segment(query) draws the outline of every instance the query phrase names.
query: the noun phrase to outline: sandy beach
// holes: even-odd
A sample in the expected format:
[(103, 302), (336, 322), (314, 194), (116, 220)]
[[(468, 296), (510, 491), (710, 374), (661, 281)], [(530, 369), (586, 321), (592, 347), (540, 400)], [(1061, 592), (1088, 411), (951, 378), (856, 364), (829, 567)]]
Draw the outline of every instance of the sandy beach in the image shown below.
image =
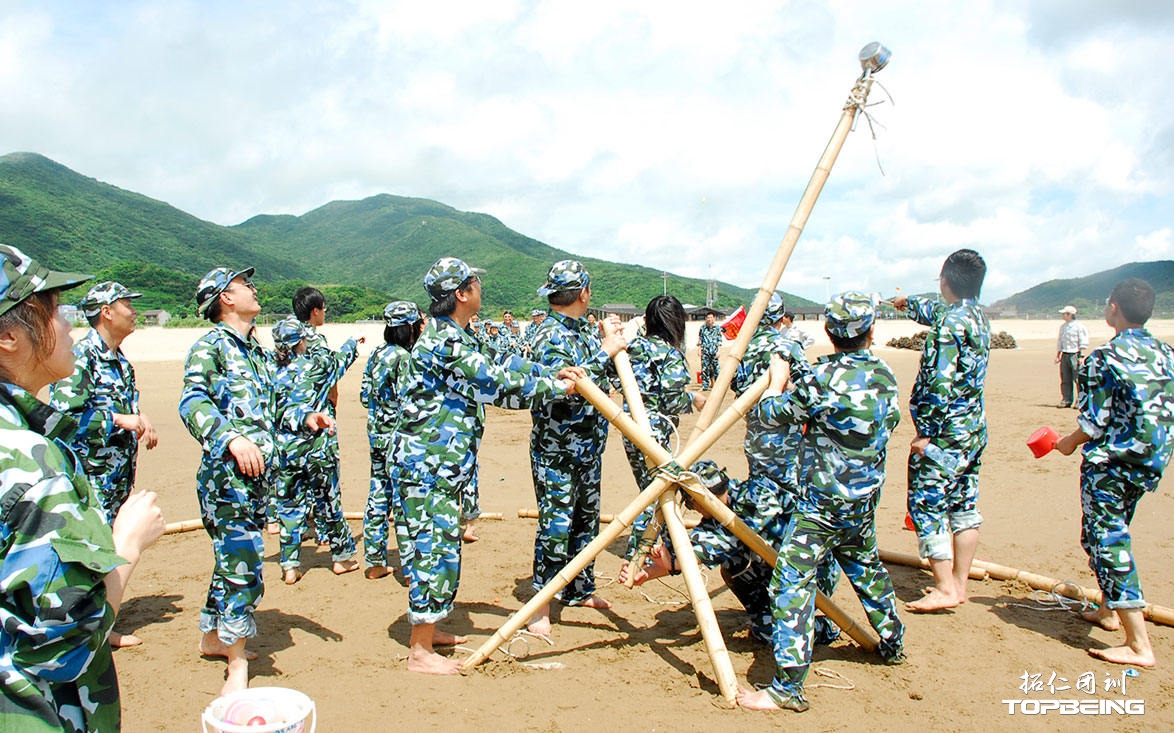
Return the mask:
[[(616, 541), (596, 562), (601, 594), (614, 603), (608, 612), (579, 608), (556, 609), (553, 647), (531, 639), (526, 663), (557, 664), (552, 670), (526, 666), (499, 653), (468, 676), (433, 678), (407, 673), (406, 589), (392, 577), (368, 581), (360, 573), (332, 576), (329, 553), (308, 543), (302, 550), (306, 576), (293, 587), (280, 583), (274, 538), (266, 536), (266, 594), (256, 616), (261, 633), (249, 646), (261, 655), (252, 665), (252, 686), (294, 687), (316, 700), (320, 731), (385, 730), (585, 730), (756, 731), (770, 725), (819, 730), (1078, 729), (1159, 730), (1174, 724), (1174, 687), (1164, 669), (1174, 661), (1174, 628), (1149, 625), (1160, 667), (1123, 679), (1123, 669), (1091, 658), (1085, 649), (1120, 644), (1120, 636), (1094, 628), (1069, 611), (1042, 605), (1022, 582), (971, 581), (971, 601), (948, 614), (906, 615), (908, 664), (889, 668), (844, 637), (830, 647), (817, 648), (808, 687), (811, 710), (803, 715), (725, 709), (680, 576), (630, 591), (611, 582), (619, 568), (625, 540)], [(1023, 441), (1042, 424), (1066, 433), (1075, 426), (1075, 411), (1054, 408), (1059, 397), (1058, 370), (1053, 361), (1059, 318), (1053, 321), (996, 321), (993, 330), (1012, 333), (1020, 348), (992, 352), (986, 395), (990, 436), (981, 474), (983, 526), (978, 558), (1096, 588), (1079, 540), (1078, 458), (1054, 454), (1035, 461)], [(143, 637), (143, 646), (117, 651), (125, 731), (192, 730), (222, 684), (224, 664), (199, 657), (197, 622), (211, 568), (210, 542), (202, 530), (165, 536), (145, 555), (130, 588), (116, 629)], [(530, 415), (490, 408), (481, 453), (482, 510), (503, 513), (505, 520), (479, 522), (480, 542), (465, 545), (457, 609), (444, 628), (469, 636), (469, 649), (479, 647), (529, 596), (534, 522), (516, 517), (517, 509), (535, 507), (527, 455)], [(138, 486), (159, 492), (168, 522), (198, 518), (194, 479), (200, 449), (181, 424), (176, 411), (186, 350), (202, 331), (149, 328), (131, 335), (123, 347), (136, 366), (144, 411), (160, 431), (160, 447), (140, 456)], [(904, 529), (907, 446), (914, 433), (905, 409), (919, 354), (882, 346), (889, 339), (921, 330), (909, 321), (880, 321), (876, 352), (893, 367), (902, 389), (903, 418), (888, 456), (888, 480), (878, 513), (879, 542), (884, 549), (915, 554), (915, 537)], [(364, 412), (357, 399), (364, 358), (382, 337), (380, 324), (324, 327), (332, 346), (357, 333), (367, 336), (359, 360), (339, 385), (344, 510), (361, 513), (366, 498), (369, 464)], [(1133, 524), (1134, 546), (1147, 601), (1174, 607), (1174, 577), (1161, 571), (1174, 547), (1167, 521), (1174, 508), (1169, 475), (1158, 492), (1143, 498)], [(748, 639), (744, 614), (714, 569), (705, 575), (740, 684), (768, 684), (774, 668), (771, 650)], [(1144, 699), (1144, 715), (1010, 716), (1004, 699)], [(603, 512), (618, 512), (638, 493), (614, 428), (604, 458)], [(747, 473), (737, 426), (707, 454), (739, 478)], [(895, 564), (889, 567), (901, 601), (918, 598), (930, 575)], [(863, 612), (844, 581), (833, 601), (863, 623)], [(812, 358), (830, 351), (819, 322), (797, 323), (815, 338)], [(1020, 690), (1026, 673), (1058, 686), (1054, 692)], [(1113, 335), (1100, 319), (1087, 318), (1094, 346)], [(1174, 321), (1155, 321), (1150, 330), (1165, 340), (1174, 339)], [(1091, 672), (1097, 687), (1092, 695), (1076, 690), (1077, 679)], [(681, 433), (688, 435), (695, 418), (687, 416)]]

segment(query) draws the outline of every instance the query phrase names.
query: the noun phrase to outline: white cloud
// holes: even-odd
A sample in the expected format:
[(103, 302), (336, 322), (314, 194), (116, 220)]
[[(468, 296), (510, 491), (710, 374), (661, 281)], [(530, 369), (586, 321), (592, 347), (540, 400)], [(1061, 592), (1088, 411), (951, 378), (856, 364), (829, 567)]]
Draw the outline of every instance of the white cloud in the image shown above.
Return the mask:
[(334, 198), (388, 193), (426, 197), (496, 216), (514, 229), (565, 250), (757, 287), (792, 217), (858, 70), (854, 55), (867, 40), (883, 40), (893, 51), (892, 62), (877, 77), (897, 100), (870, 110), (881, 126), (875, 144), (863, 119), (849, 137), (792, 257), (782, 286), (816, 300), (829, 288), (928, 290), (943, 258), (955, 247), (975, 247), (989, 259), (986, 299), (995, 300), (1049, 278), (1079, 276), (1144, 257), (1169, 257), (1174, 128), (1163, 70), (1174, 31), (1174, 11), (1153, 2), (1079, 3), (1080, 23), (1067, 3), (982, 0), (972, 3), (745, 2), (720, 6), (698, 2), (446, 2), (208, 3), (140, 0), (117, 4), (11, 2), (0, 11), (0, 152), (33, 149), (90, 176), (164, 200), (205, 219), (231, 225), (259, 213), (303, 213)]

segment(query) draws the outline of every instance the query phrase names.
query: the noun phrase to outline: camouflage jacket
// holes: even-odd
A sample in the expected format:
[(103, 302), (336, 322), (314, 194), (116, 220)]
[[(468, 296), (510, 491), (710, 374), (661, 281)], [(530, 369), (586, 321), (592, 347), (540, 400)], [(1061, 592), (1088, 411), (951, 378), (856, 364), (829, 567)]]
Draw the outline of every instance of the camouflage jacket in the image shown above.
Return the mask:
[[(679, 423), (679, 415), (692, 412), (692, 395), (686, 390), (691, 380), (684, 354), (658, 338), (638, 337), (628, 344), (627, 350), (635, 379), (654, 432), (658, 436), (668, 436)], [(620, 387), (618, 378), (612, 380), (616, 388)], [(628, 411), (626, 399), (623, 408)]]
[(786, 337), (778, 330), (770, 326), (759, 326), (749, 341), (746, 351), (735, 373), (731, 386), (738, 395), (744, 393), (756, 380), (769, 371), (772, 354), (778, 354), (791, 365), (793, 377), (806, 373), (809, 367), (802, 344)]
[(0, 641), (0, 728), (6, 731), (43, 730), (117, 731), (120, 724), (118, 683), (107, 638), (115, 616), (106, 599), (105, 575), (126, 561), (116, 554), (111, 530), (89, 485), (80, 474), (67, 442), (76, 426), (73, 420), (37, 401), (33, 395), (11, 384), (0, 384)]
[(138, 444), (133, 432), (119, 428), (114, 423), (114, 414), (138, 414), (139, 398), (133, 367), (120, 350), (112, 351), (96, 330), (92, 329), (74, 345), (75, 369), (71, 376), (50, 386), (49, 406), (72, 416), (79, 426), (70, 444), (79, 458), (84, 472), (95, 488), (129, 485), (133, 480)]
[(699, 332), (699, 338), (698, 342), (699, 348), (702, 354), (711, 355), (717, 355), (722, 341), (722, 332), (720, 327), (716, 324), (712, 326), (706, 325), (702, 325)]
[(1160, 474), (1168, 464), (1174, 451), (1174, 349), (1155, 338), (1147, 331), (1139, 328), (1122, 331), (1106, 344), (1092, 350), (1079, 371), (1078, 425), (1091, 439), (1083, 447), (1084, 459), (1093, 464), (1121, 464), (1141, 467)]
[(884, 484), (887, 442), (900, 419), (898, 390), (895, 377), (885, 362), (865, 351), (833, 354), (819, 358), (808, 372), (793, 379), (794, 388), (780, 395), (764, 397), (755, 408), (764, 426), (805, 425), (807, 429), (801, 444), (799, 484), (802, 488), (799, 508), (806, 513), (847, 506), (878, 493)]
[(202, 444), (206, 460), (225, 458), (228, 444), (238, 436), (245, 436), (259, 447), (268, 462), (274, 455), (274, 433), (277, 417), (277, 402), (274, 389), (276, 366), (272, 354), (264, 350), (254, 338), (244, 339), (230, 326), (219, 322), (190, 348), (185, 365), (184, 384), (178, 408), (180, 417), (191, 434)]
[(393, 344), (382, 344), (371, 353), (365, 366), (360, 393), (360, 400), (363, 406), (368, 409), (367, 429), (369, 435), (390, 435), (393, 429), (399, 413), (398, 390), (404, 386), (411, 373), (410, 351)]
[[(565, 398), (545, 401), (531, 408), (532, 421), (531, 449), (544, 454), (572, 454), (579, 459), (599, 460), (606, 441), (609, 426), (606, 418), (581, 396), (573, 395)], [(552, 309), (538, 329), (532, 344), (532, 360), (556, 371), (568, 366), (581, 366), (598, 386), (605, 384), (606, 372), (610, 359), (602, 347), (597, 331), (588, 325), (585, 319), (572, 319)]]
[(400, 388), (398, 395), (400, 409), (389, 455), (389, 464), (411, 473), (414, 479), (428, 485), (439, 484), (459, 489), (473, 477), (476, 464), (476, 440), (482, 427), (484, 403), (517, 410), (565, 394), (567, 386), (550, 370), (516, 356), (499, 358), (488, 355), (478, 341), (448, 316), (430, 320), (411, 352), (411, 376)]
[(324, 412), (333, 416), (336, 408), (328, 396), (357, 358), (357, 341), (349, 338), (337, 352), (324, 347), (306, 351), (303, 357), (293, 360), (299, 364), (298, 370), (290, 374), (291, 386), (288, 402), (278, 407), (279, 417), (283, 430), (295, 432), (301, 429), (306, 418), (313, 412)]
[(988, 363), (991, 338), (989, 320), (973, 298), (951, 305), (917, 296), (908, 298), (907, 313), (909, 318), (930, 328), (925, 344), (910, 401), (911, 416), (919, 436), (950, 439), (976, 438), (985, 441), (986, 429), (983, 392)]

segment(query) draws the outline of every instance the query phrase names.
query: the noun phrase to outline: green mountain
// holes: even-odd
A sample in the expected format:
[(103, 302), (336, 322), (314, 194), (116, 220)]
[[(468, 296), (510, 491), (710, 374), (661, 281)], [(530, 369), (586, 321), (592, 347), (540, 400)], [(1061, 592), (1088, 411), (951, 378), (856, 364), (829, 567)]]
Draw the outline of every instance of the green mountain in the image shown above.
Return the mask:
[[(515, 232), (490, 215), (460, 211), (434, 201), (383, 194), (358, 201), (333, 201), (301, 216), (260, 215), (233, 227), (224, 227), (198, 219), (167, 204), (88, 178), (35, 153), (14, 153), (0, 157), (0, 241), (16, 246), (57, 269), (93, 272), (144, 292), (141, 309), (164, 307), (173, 312), (191, 313), (195, 281), (208, 270), (221, 265), (250, 265), (257, 268), (263, 306), (270, 312), (288, 312), (289, 293), (307, 281), (323, 288), (331, 302), (331, 318), (374, 316), (391, 297), (425, 301), (421, 280), (428, 267), (442, 255), (456, 256), (486, 270), (484, 302), (489, 315), (508, 307), (522, 312), (543, 304), (535, 293), (551, 263), (564, 258), (580, 258), (593, 274), (593, 302), (643, 305), (666, 286), (659, 270), (574, 255)], [(705, 280), (669, 276), (667, 290), (686, 303), (705, 303)], [(751, 301), (755, 291), (719, 283), (716, 308), (731, 309)], [(796, 296), (789, 296), (796, 306), (815, 304)]]
[(1122, 279), (1134, 277), (1144, 279), (1152, 285), (1156, 292), (1155, 315), (1167, 316), (1174, 315), (1174, 260), (1131, 263), (1080, 278), (1052, 280), (1035, 286), (992, 304), (988, 310), (995, 312), (1008, 312), (1013, 309), (1020, 315), (1054, 316), (1059, 309), (1066, 305), (1074, 305), (1086, 316), (1100, 313), (1112, 288)]

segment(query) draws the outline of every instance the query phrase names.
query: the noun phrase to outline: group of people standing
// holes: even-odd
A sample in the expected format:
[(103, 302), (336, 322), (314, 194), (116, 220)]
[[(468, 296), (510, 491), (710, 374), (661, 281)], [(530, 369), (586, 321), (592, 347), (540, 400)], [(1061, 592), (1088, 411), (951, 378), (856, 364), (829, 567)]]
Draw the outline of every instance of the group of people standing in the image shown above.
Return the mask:
[[(550, 308), (534, 320), (522, 348), (488, 327), (482, 339), (470, 327), (481, 306), (481, 271), (445, 256), (424, 274), (428, 317), (409, 299), (387, 304), (384, 337), (365, 365), (361, 399), (367, 408), (372, 471), (363, 535), (367, 578), (387, 576), (390, 523), (408, 588), (409, 671), (454, 674), (460, 665), (435, 649), (465, 640), (436, 626), (452, 612), (460, 578), (462, 522), (475, 506), (477, 459), (487, 404), (531, 411), (530, 458), (539, 516), (533, 555), (533, 587), (544, 588), (598, 533), (601, 463), (609, 425), (576, 390), (584, 377), (600, 384), (618, 379), (612, 358), (627, 349), (656, 440), (667, 448), (681, 414), (704, 405), (705, 395), (689, 390), (682, 305), (670, 295), (656, 297), (646, 308), (643, 333), (629, 342), (617, 332), (618, 319), (590, 322), (591, 277), (577, 260), (557, 262), (538, 291)], [(49, 270), (14, 248), (0, 245), (0, 564), (0, 719), (5, 730), (117, 730), (118, 692), (110, 648), (140, 641), (109, 634), (132, 570), (165, 526), (153, 492), (133, 492), (136, 450), (155, 446), (158, 434), (139, 409), (133, 369), (118, 347), (134, 327), (134, 293), (115, 282), (90, 289), (81, 306), (94, 329), (75, 347), (57, 307), (60, 292), (89, 278)], [(773, 570), (711, 517), (691, 534), (697, 556), (720, 571), (750, 616), (752, 636), (773, 646), (777, 671), (770, 687), (738, 694), (747, 708), (807, 710), (804, 686), (813, 644), (834, 640), (840, 631), (814, 610), (815, 589), (831, 593), (841, 570), (852, 584), (881, 640), (878, 653), (888, 664), (904, 661), (904, 626), (876, 544), (875, 523), (889, 439), (900, 418), (896, 378), (871, 349), (876, 312), (871, 296), (847, 291), (826, 304), (823, 324), (835, 351), (810, 363), (777, 292), (771, 299), (731, 384), (739, 394), (764, 377), (770, 385), (747, 421), (748, 479), (736, 482), (710, 460), (690, 467), (703, 484), (778, 550)], [(254, 335), (259, 306), (250, 269), (216, 268), (199, 281), (198, 312), (213, 324), (189, 351), (178, 413), (203, 450), (196, 488), (216, 564), (200, 619), (201, 653), (228, 660), (224, 694), (244, 688), (262, 583), (263, 532), (277, 531), (284, 582), (299, 581), (298, 550), (311, 513), (319, 541), (330, 545), (335, 574), (358, 570), (357, 549), (340, 511), (334, 412), (338, 381), (355, 360), (359, 338), (332, 351), (318, 332), (327, 308), (320, 292), (308, 287), (295, 296), (294, 315), (273, 327), (275, 351), (264, 349)], [(1140, 496), (1156, 487), (1174, 448), (1174, 352), (1143, 329), (1153, 309), (1154, 290), (1140, 280), (1126, 280), (1111, 293), (1104, 315), (1118, 335), (1079, 366), (1078, 428), (1056, 445), (1066, 455), (1082, 445), (1082, 541), (1107, 602), (1088, 620), (1125, 631), (1126, 645), (1092, 653), (1110, 662), (1153, 666), (1127, 528)], [(983, 397), (990, 343), (990, 326), (977, 302), (987, 267), (976, 251), (959, 249), (942, 264), (939, 299), (899, 296), (892, 305), (930, 328), (909, 406), (916, 433), (908, 454), (909, 510), (935, 586), (904, 609), (920, 613), (949, 609), (967, 601), (966, 578), (979, 541), (978, 474), (987, 434)], [(620, 571), (639, 582), (677, 570), (676, 558), (653, 529), (651, 512), (636, 524), (626, 558), (648, 551), (648, 560)], [(589, 564), (555, 596), (560, 603), (606, 609)], [(706, 367), (717, 325), (708, 321), (700, 336), (703, 388), (717, 375)], [(639, 449), (624, 445), (641, 489), (652, 479)], [(551, 634), (549, 607), (528, 619), (532, 633)], [(34, 396), (50, 384), (50, 406)]]

